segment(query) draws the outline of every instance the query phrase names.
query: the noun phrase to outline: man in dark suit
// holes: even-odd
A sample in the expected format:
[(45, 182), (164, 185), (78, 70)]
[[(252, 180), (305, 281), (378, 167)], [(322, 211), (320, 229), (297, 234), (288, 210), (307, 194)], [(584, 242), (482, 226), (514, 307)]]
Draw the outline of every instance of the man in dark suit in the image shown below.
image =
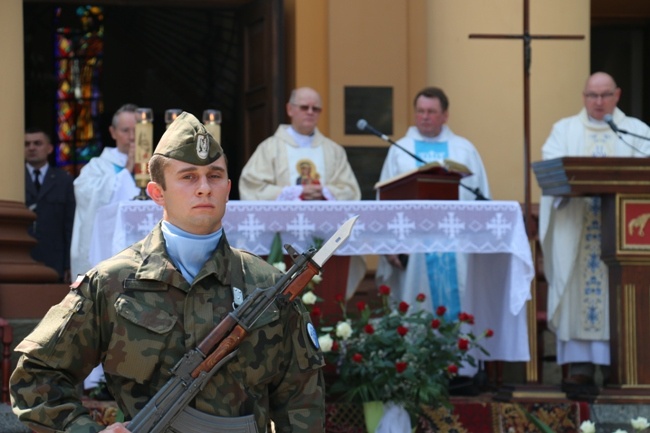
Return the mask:
[(25, 136), (25, 203), (28, 208), (36, 213), (37, 217), (29, 232), (37, 241), (37, 245), (32, 249), (31, 254), (34, 259), (56, 270), (62, 282), (70, 284), (70, 248), (74, 217), (75, 205), (73, 178), (63, 170), (48, 164), (48, 157), (54, 151), (49, 136), (41, 129), (31, 128), (26, 131)]

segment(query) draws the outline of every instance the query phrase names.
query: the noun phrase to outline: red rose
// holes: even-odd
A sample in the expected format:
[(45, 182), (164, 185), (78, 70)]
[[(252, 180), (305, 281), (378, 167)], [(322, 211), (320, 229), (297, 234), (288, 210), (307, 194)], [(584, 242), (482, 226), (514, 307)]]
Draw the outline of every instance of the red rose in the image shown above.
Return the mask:
[(368, 334), (373, 334), (374, 332), (374, 327), (370, 324), (366, 324), (364, 328), (364, 332)]
[(446, 307), (442, 306), (439, 306), (436, 310), (436, 315), (438, 316), (442, 316), (447, 312)]
[(390, 295), (390, 288), (386, 285), (381, 285), (378, 290), (379, 290), (379, 294), (383, 296), (387, 296)]
[(433, 319), (431, 323), (431, 327), (434, 329), (438, 329), (439, 328), (441, 323), (439, 319)]
[(322, 312), (320, 308), (321, 307), (316, 306), (312, 308), (311, 315), (313, 317), (318, 317), (322, 316)]
[(408, 365), (406, 362), (396, 362), (395, 367), (397, 372), (400, 373), (404, 372), (406, 369)]
[(338, 293), (340, 294), (336, 294), (335, 298), (336, 302), (340, 303), (344, 302), (344, 298), (343, 294)]
[(485, 336), (488, 338), (492, 337), (494, 335), (494, 331), (491, 329), (487, 329), (485, 333)]
[(472, 325), (474, 324), (474, 316), (471, 314), (467, 314), (467, 323), (468, 323)]
[(402, 313), (404, 314), (408, 312), (409, 306), (409, 304), (403, 301), (399, 303), (398, 310)]
[(332, 345), (332, 349), (330, 350), (334, 351), (338, 351), (339, 349), (339, 345), (338, 341), (335, 340)]
[(469, 346), (469, 341), (466, 339), (460, 338), (458, 341), (458, 347), (461, 351), (465, 351), (468, 350)]
[(354, 362), (359, 363), (361, 363), (363, 360), (363, 356), (360, 354), (359, 353), (355, 353), (352, 358)]
[(402, 337), (406, 335), (408, 331), (408, 328), (404, 327), (403, 325), (399, 325), (397, 328), (397, 333)]
[(356, 305), (358, 311), (360, 312), (364, 311), (366, 307), (366, 303), (363, 301), (358, 301)]
[(462, 312), (458, 314), (458, 318), (460, 322), (466, 322), (468, 319), (468, 314), (464, 312)]
[(419, 302), (424, 302), (426, 298), (426, 295), (422, 293), (419, 293), (416, 297), (416, 301)]
[(458, 367), (456, 365), (452, 364), (453, 365), (449, 365), (447, 368), (448, 373), (453, 374), (457, 374), (458, 372)]

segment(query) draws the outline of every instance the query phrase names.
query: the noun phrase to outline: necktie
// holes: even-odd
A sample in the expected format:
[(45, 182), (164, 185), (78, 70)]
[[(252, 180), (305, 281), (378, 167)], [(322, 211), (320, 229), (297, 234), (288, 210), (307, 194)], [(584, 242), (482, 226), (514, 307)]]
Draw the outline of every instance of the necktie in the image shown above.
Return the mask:
[(34, 184), (36, 188), (37, 191), (39, 191), (41, 186), (41, 183), (39, 179), (40, 174), (40, 170), (36, 169), (33, 171), (34, 175)]

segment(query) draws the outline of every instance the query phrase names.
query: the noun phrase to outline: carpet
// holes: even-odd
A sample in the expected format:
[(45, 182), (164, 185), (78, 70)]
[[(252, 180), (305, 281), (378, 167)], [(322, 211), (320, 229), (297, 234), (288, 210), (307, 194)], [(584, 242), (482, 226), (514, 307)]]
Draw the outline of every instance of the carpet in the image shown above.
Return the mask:
[[(585, 403), (566, 401), (553, 402), (455, 402), (453, 414), (457, 416), (460, 424), (469, 433), (536, 433), (541, 432), (528, 417), (526, 413), (530, 413), (557, 433), (578, 433), (580, 424), (585, 420), (589, 419), (589, 406)], [(439, 428), (425, 431), (452, 431)]]
[[(526, 412), (532, 414), (557, 433), (579, 433), (579, 427), (582, 421), (589, 419), (589, 407), (587, 403), (569, 401), (539, 402), (533, 403), (527, 402), (515, 403), (476, 399), (452, 399), (453, 410), (444, 407), (434, 408), (425, 408), (416, 428), (416, 433), (537, 433), (541, 431), (526, 417)], [(326, 408), (326, 432), (331, 433), (366, 433), (361, 405), (329, 403)]]
[[(536, 402), (497, 402), (487, 398), (452, 398), (451, 402), (453, 407), (450, 411), (447, 407), (425, 408), (416, 428), (416, 433), (537, 433), (541, 431), (525, 416), (527, 411), (549, 426), (556, 433), (579, 433), (579, 427), (582, 421), (589, 419), (589, 407), (587, 403), (570, 401)], [(366, 433), (362, 406), (358, 404), (328, 403), (326, 407), (326, 433)], [(100, 401), (84, 399), (83, 403), (90, 411), (94, 419), (104, 425), (108, 425), (116, 421), (117, 407), (114, 401)]]

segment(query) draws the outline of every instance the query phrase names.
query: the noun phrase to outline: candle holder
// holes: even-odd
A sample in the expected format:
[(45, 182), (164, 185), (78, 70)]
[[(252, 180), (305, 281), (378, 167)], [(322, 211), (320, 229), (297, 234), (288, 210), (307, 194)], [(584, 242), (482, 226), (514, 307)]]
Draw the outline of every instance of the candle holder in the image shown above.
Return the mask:
[(182, 109), (167, 109), (165, 112), (165, 116), (164, 121), (165, 119), (166, 129), (167, 129), (172, 122), (182, 113)]
[(220, 126), (222, 118), (220, 110), (210, 109), (206, 109), (203, 113), (203, 122), (206, 128), (210, 134), (214, 137), (217, 142), (221, 144), (221, 126)]
[(138, 196), (134, 197), (134, 200), (148, 200), (150, 199), (146, 193), (146, 187), (149, 181), (148, 167), (147, 166), (152, 153), (153, 135), (153, 112), (151, 108), (137, 108), (136, 113), (135, 138), (135, 154), (134, 175), (136, 185), (140, 188), (140, 192)]

